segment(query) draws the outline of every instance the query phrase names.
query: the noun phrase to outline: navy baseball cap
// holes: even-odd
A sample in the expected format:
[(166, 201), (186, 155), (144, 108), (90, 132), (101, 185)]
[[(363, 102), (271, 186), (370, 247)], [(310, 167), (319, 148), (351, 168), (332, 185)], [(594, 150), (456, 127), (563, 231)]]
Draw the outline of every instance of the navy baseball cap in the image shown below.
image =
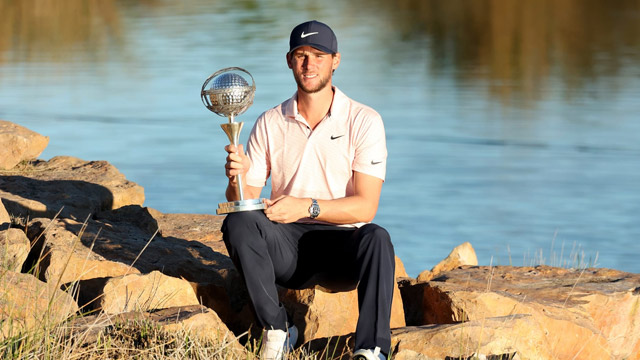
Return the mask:
[(290, 37), (290, 52), (302, 46), (310, 46), (326, 53), (333, 54), (338, 53), (337, 40), (335, 34), (329, 26), (316, 20), (312, 20), (298, 25), (292, 30)]

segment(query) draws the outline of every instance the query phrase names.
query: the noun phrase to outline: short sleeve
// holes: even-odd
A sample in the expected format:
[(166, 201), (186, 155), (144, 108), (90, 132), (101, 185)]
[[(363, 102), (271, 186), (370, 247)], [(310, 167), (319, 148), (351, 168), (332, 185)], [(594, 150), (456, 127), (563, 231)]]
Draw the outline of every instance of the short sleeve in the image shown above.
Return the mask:
[(353, 170), (385, 180), (387, 153), (384, 125), (381, 117), (378, 113), (371, 109), (367, 109), (367, 111), (362, 111), (357, 122), (359, 126), (356, 132), (355, 153), (353, 164)]

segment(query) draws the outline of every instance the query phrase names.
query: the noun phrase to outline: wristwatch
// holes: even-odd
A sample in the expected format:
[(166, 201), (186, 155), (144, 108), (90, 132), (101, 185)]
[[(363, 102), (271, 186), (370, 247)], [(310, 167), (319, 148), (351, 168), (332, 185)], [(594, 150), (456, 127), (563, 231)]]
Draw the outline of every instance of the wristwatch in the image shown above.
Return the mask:
[(309, 208), (309, 214), (311, 219), (314, 219), (318, 217), (320, 213), (320, 208), (316, 199), (311, 199), (312, 202), (310, 207)]

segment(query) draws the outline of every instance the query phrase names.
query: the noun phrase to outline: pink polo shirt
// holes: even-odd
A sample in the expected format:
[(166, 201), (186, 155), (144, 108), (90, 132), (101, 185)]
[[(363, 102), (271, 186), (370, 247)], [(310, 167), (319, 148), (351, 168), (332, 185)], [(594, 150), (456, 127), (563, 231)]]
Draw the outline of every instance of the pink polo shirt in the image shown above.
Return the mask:
[(387, 153), (384, 126), (381, 116), (373, 109), (350, 99), (334, 86), (334, 97), (329, 114), (312, 130), (305, 119), (297, 112), (297, 93), (281, 104), (265, 112), (257, 119), (249, 138), (247, 149), (252, 165), (246, 176), (246, 184), (256, 187), (264, 187), (270, 175), (272, 188), (271, 199), (284, 195), (330, 200), (354, 195), (354, 171), (385, 179)]

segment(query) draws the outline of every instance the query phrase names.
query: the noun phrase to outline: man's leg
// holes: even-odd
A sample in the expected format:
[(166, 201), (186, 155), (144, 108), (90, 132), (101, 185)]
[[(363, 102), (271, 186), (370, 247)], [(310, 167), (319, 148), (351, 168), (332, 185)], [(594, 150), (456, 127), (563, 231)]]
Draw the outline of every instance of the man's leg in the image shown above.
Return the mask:
[(359, 282), (358, 286), (359, 316), (356, 330), (355, 343), (355, 349), (373, 349), (378, 346), (385, 355), (389, 351), (391, 344), (390, 325), (391, 309), (394, 287), (395, 254), (388, 232), (383, 228), (374, 224), (367, 224), (355, 231), (351, 237), (352, 245), (356, 251), (356, 259)]
[(374, 349), (378, 347), (386, 354), (390, 348), (390, 324), (391, 308), (394, 286), (395, 254), (389, 235), (386, 230), (375, 224), (368, 224), (358, 229), (353, 228), (318, 225), (303, 233), (298, 245), (299, 266), (294, 277), (301, 273), (303, 279), (310, 278), (308, 274), (314, 274), (321, 285), (337, 291), (352, 289), (357, 284), (359, 307), (359, 318), (356, 330), (355, 349)]
[(288, 326), (286, 311), (279, 301), (276, 284), (277, 280), (286, 281), (294, 272), (298, 257), (297, 252), (298, 227), (273, 223), (260, 211), (248, 211), (228, 214), (223, 223), (222, 229), (224, 241), (231, 258), (244, 278), (250, 298), (252, 302), (259, 325), (266, 329), (277, 329), (286, 331)]

